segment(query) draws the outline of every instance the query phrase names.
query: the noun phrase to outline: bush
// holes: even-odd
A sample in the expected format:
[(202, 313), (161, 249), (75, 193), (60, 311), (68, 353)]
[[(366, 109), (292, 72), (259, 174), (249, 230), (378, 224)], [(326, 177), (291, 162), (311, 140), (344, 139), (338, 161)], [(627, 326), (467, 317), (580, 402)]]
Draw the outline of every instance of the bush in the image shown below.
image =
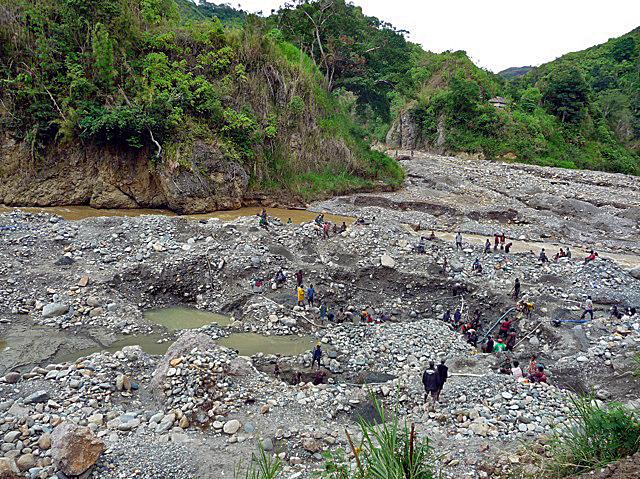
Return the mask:
[(616, 461), (640, 450), (640, 419), (637, 412), (626, 408), (620, 404), (614, 403), (604, 407), (599, 406), (591, 397), (573, 399), (575, 415), (560, 429), (556, 433), (551, 443), (551, 449), (552, 459), (546, 468), (551, 477), (564, 477), (574, 474), (578, 474), (590, 471)]

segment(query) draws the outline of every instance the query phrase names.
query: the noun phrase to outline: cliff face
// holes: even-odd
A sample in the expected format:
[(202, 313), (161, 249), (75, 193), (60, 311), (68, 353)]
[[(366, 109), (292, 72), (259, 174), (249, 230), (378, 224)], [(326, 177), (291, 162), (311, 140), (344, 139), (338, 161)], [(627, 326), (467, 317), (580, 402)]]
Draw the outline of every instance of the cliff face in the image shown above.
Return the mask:
[(155, 165), (150, 160), (153, 154), (146, 150), (110, 149), (78, 145), (52, 148), (44, 158), (32, 161), (28, 146), (5, 138), (0, 151), (3, 160), (0, 172), (0, 203), (11, 205), (49, 206), (54, 205), (77, 205), (86, 204), (98, 208), (168, 208), (182, 214), (198, 213), (219, 209), (231, 209), (240, 207), (248, 189), (249, 177), (241, 165), (226, 158), (215, 145), (198, 142), (183, 147), (179, 161), (163, 161)]

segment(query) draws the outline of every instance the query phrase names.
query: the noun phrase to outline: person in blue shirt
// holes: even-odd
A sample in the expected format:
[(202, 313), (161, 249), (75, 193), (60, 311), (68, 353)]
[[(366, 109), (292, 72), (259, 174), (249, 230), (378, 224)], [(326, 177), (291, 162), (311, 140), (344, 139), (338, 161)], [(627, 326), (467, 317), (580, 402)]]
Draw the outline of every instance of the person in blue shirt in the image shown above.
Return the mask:
[(312, 284), (311, 284), (307, 290), (306, 295), (307, 293), (307, 298), (309, 306), (312, 307), (314, 306), (315, 289), (314, 288)]

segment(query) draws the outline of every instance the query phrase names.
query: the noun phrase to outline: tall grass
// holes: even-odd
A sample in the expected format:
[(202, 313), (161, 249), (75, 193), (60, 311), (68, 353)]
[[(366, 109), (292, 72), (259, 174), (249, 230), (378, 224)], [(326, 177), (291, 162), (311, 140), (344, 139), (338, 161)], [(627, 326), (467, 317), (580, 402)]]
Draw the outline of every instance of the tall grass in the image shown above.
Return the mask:
[(324, 470), (319, 476), (324, 479), (434, 479), (434, 472), (431, 462), (433, 451), (428, 439), (418, 437), (413, 423), (409, 425), (406, 421), (401, 424), (395, 413), (386, 419), (383, 406), (374, 399), (374, 403), (382, 422), (377, 425), (372, 425), (362, 418), (358, 419), (358, 425), (363, 438), (357, 446), (352, 436), (345, 430), (353, 461), (348, 460), (344, 451), (324, 455), (326, 459)]
[(618, 403), (613, 403), (607, 406), (601, 407), (590, 397), (573, 398), (574, 413), (573, 417), (557, 431), (550, 444), (551, 460), (545, 467), (549, 477), (559, 478), (590, 471), (616, 461), (640, 450), (640, 419), (637, 411), (629, 409)]
[(254, 454), (253, 453), (250, 465), (243, 476), (240, 471), (241, 465), (237, 465), (234, 477), (236, 479), (278, 479), (283, 469), (282, 461), (278, 458), (266, 453), (263, 447), (260, 446), (258, 455)]

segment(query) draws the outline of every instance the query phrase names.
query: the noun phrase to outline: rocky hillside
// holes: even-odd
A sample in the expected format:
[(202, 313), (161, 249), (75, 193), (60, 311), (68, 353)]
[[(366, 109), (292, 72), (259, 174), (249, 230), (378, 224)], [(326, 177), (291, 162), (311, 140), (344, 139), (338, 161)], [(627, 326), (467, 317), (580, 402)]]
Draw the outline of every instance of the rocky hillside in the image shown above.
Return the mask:
[(167, 207), (185, 213), (237, 207), (266, 193), (280, 201), (293, 202), (337, 192), (397, 183), (403, 178), (400, 168), (389, 158), (368, 148), (361, 133), (327, 89), (317, 68), (304, 53), (256, 21), (247, 21), (243, 27), (226, 27), (206, 9), (193, 9), (181, 2), (180, 7), (172, 0), (103, 0), (91, 2), (91, 9), (68, 0), (0, 2), (3, 21), (0, 27), (0, 69), (4, 80), (0, 108), (0, 202), (12, 205), (88, 204), (98, 207)]

